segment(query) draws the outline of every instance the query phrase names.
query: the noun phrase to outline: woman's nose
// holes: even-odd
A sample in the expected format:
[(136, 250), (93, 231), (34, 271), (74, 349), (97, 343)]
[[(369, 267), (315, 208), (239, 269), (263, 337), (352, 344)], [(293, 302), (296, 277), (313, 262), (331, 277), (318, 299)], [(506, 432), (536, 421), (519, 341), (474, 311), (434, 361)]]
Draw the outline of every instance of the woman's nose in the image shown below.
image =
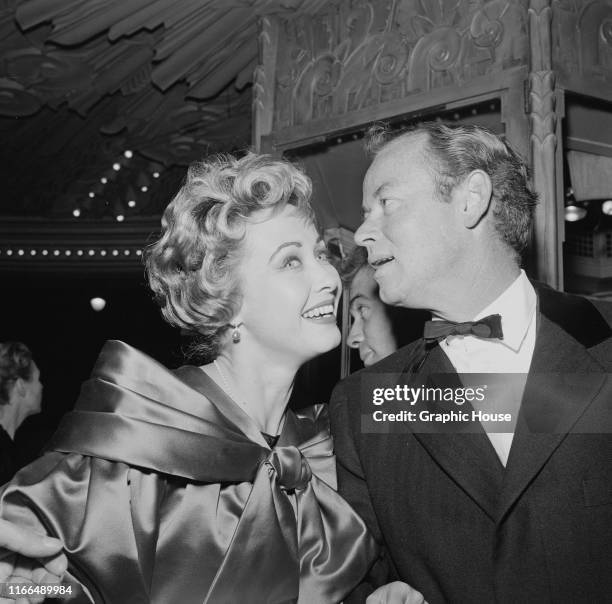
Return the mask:
[(317, 284), (318, 289), (323, 290), (329, 290), (335, 297), (340, 289), (341, 283), (339, 275), (336, 269), (330, 264), (322, 263), (318, 265)]
[(349, 347), (356, 349), (363, 340), (363, 336), (361, 328), (358, 321), (354, 321), (351, 327), (347, 338)]

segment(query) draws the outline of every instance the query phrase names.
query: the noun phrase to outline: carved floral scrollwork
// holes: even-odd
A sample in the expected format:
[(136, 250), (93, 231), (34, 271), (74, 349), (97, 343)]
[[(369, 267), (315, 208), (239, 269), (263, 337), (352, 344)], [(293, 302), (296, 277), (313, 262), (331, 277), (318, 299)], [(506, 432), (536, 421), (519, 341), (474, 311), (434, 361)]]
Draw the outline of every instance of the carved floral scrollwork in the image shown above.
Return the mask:
[(341, 71), (341, 65), (334, 55), (329, 54), (320, 57), (304, 71), (296, 86), (297, 100), (295, 107), (295, 120), (300, 121), (306, 120), (309, 113), (315, 118), (322, 117), (330, 113), (331, 105), (330, 95), (338, 83)]
[(599, 40), (599, 49), (598, 47), (599, 55), (598, 57), (599, 61), (599, 65), (603, 72), (609, 76), (612, 69), (612, 14), (610, 17), (603, 20), (599, 29), (600, 35), (598, 36)]
[(438, 72), (444, 72), (450, 69), (457, 61), (461, 48), (461, 37), (456, 31), (449, 28), (439, 28), (418, 41), (414, 48), (410, 62), (410, 69), (408, 79), (409, 88), (415, 90), (426, 90), (435, 85), (431, 71)]
[(504, 36), (504, 28), (502, 22), (497, 19), (492, 19), (483, 11), (479, 11), (474, 16), (470, 25), (470, 34), (476, 45), (480, 47), (495, 47), (500, 44)]
[(312, 87), (314, 95), (322, 96), (328, 96), (337, 84), (341, 68), (339, 61), (332, 55), (328, 55), (318, 59), (313, 66), (312, 71)]
[(570, 80), (577, 75), (594, 76), (600, 80), (612, 82), (612, 4), (604, 0), (597, 0), (588, 3), (577, 0), (552, 0), (553, 18), (553, 62), (555, 70)]
[(349, 11), (346, 17), (346, 24), (347, 36), (346, 40), (348, 43), (345, 56), (350, 55), (364, 41), (372, 26), (374, 15), (374, 10), (371, 4), (364, 4), (354, 7)]
[(391, 34), (387, 36), (382, 43), (376, 59), (373, 71), (374, 76), (380, 84), (390, 84), (396, 80), (400, 75), (407, 61), (409, 53), (405, 43), (400, 36)]
[(608, 45), (612, 45), (612, 18), (608, 18), (603, 21), (600, 28), (601, 35), (601, 39)]
[(474, 77), (501, 70), (514, 65), (527, 65), (526, 0), (439, 0), (433, 3), (422, 0), (394, 0), (386, 3), (363, 0), (342, 0), (327, 7), (324, 12), (297, 22), (283, 21), (278, 42), (275, 93), (275, 127), (280, 128), (304, 124), (310, 120), (340, 115), (366, 107), (431, 89), (464, 82)]

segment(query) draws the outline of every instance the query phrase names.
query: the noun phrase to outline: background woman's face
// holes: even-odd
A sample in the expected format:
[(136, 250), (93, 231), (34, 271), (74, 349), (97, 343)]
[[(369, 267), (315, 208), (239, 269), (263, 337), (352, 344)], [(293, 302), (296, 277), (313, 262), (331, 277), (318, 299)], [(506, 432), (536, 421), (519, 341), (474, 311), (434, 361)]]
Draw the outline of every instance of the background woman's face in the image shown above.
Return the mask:
[(349, 347), (358, 349), (361, 360), (366, 367), (371, 365), (391, 354), (397, 349), (397, 344), (393, 329), (384, 304), (378, 296), (378, 287), (373, 275), (374, 271), (367, 265), (359, 270), (355, 275), (349, 289), (350, 309), (352, 323), (348, 338)]
[(341, 287), (338, 274), (330, 264), (326, 247), (313, 225), (300, 216), (292, 206), (287, 206), (279, 213), (266, 220), (249, 223), (246, 230), (241, 276), (242, 306), (238, 316), (243, 323), (241, 332), (264, 349), (269, 356), (279, 355), (285, 360), (301, 363), (338, 345), (341, 337), (336, 322), (336, 314)]

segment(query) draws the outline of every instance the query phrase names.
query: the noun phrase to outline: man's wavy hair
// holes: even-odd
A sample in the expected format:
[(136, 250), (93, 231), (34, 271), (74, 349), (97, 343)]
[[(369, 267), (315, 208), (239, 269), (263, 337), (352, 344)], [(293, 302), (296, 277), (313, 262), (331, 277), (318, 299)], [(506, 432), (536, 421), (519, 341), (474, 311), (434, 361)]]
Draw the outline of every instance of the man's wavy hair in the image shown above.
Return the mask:
[(375, 156), (392, 141), (406, 140), (416, 135), (424, 135), (426, 159), (424, 163), (431, 172), (439, 199), (448, 200), (455, 186), (461, 182), (474, 170), (482, 170), (488, 174), (492, 183), (492, 200), (491, 209), (496, 230), (500, 237), (520, 258), (528, 245), (537, 196), (530, 186), (529, 170), (526, 163), (509, 145), (488, 129), (476, 125), (436, 122), (425, 122), (401, 131), (391, 131), (384, 125), (373, 126), (368, 132), (366, 138), (366, 149)]
[(250, 153), (240, 159), (227, 155), (214, 156), (190, 165), (184, 184), (163, 214), (161, 237), (145, 251), (145, 263), (150, 286), (167, 322), (197, 337), (191, 351), (203, 362), (209, 362), (218, 356), (221, 340), (241, 304), (237, 270), (242, 258), (242, 244), (249, 217), (265, 209), (271, 216), (291, 204), (307, 222), (315, 223), (315, 216), (309, 202), (312, 190), (311, 181), (301, 170), (287, 161), (275, 159), (270, 156)]
[(10, 342), (0, 343), (0, 406), (7, 405), (10, 401), (10, 396), (13, 385), (20, 378), (26, 381), (31, 380), (33, 371), (32, 354), (28, 347), (24, 343), (12, 341)]

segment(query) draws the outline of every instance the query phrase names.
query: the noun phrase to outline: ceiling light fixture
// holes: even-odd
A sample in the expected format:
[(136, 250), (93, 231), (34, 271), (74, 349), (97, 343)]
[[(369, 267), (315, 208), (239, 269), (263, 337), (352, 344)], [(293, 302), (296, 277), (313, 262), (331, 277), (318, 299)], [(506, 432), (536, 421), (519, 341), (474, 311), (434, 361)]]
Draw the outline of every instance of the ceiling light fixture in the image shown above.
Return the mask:
[(575, 205), (569, 205), (565, 207), (565, 221), (570, 222), (576, 222), (583, 219), (587, 215), (587, 210), (583, 207)]
[(91, 299), (90, 300), (90, 304), (93, 310), (97, 312), (98, 312), (102, 311), (105, 307), (106, 306), (106, 302), (104, 298), (99, 297), (95, 297)]

